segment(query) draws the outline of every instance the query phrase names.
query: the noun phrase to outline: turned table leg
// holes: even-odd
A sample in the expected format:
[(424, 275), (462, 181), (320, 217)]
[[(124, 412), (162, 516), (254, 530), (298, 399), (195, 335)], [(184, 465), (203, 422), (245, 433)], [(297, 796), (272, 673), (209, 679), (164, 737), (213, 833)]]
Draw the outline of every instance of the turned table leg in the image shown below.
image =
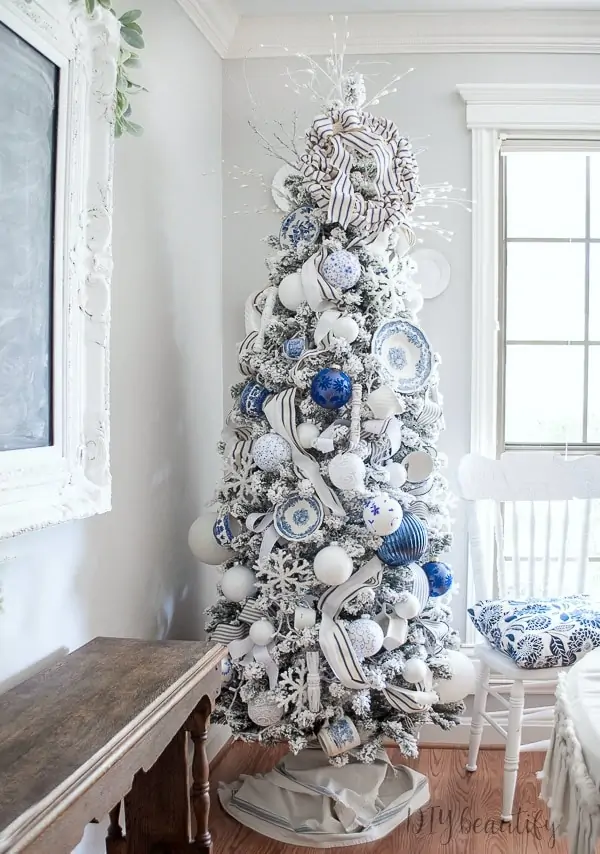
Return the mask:
[(212, 841), (208, 826), (210, 805), (209, 784), (209, 764), (206, 751), (208, 721), (211, 711), (211, 702), (205, 695), (190, 717), (188, 725), (194, 748), (194, 754), (192, 766), (193, 785), (191, 791), (191, 798), (197, 829), (193, 850), (199, 854), (212, 854)]

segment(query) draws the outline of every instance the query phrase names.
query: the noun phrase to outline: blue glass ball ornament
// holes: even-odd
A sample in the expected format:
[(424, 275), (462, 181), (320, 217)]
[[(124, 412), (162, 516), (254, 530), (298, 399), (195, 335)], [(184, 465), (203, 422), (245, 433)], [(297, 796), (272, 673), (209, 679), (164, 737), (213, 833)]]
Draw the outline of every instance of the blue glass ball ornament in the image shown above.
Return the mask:
[(249, 381), (242, 390), (240, 401), (240, 409), (243, 414), (249, 417), (256, 418), (262, 414), (263, 405), (270, 393), (265, 387), (254, 381)]
[(422, 565), (422, 567), (428, 578), (431, 597), (437, 597), (442, 596), (448, 592), (452, 586), (453, 580), (453, 573), (451, 568), (448, 564), (438, 561), (429, 561)]
[(324, 279), (332, 286), (341, 290), (347, 290), (353, 288), (358, 282), (362, 271), (360, 263), (357, 256), (351, 252), (343, 249), (332, 252), (323, 262), (321, 266), (320, 271)]
[(351, 398), (352, 392), (352, 382), (349, 376), (341, 370), (333, 368), (324, 368), (317, 373), (313, 379), (311, 386), (311, 396), (313, 401), (318, 405), (326, 409), (339, 409), (348, 403)]
[(390, 566), (404, 566), (419, 560), (425, 551), (427, 544), (427, 531), (422, 521), (417, 516), (405, 511), (400, 525), (398, 529), (387, 536), (383, 537), (383, 543), (377, 553), (378, 557), (386, 564)]

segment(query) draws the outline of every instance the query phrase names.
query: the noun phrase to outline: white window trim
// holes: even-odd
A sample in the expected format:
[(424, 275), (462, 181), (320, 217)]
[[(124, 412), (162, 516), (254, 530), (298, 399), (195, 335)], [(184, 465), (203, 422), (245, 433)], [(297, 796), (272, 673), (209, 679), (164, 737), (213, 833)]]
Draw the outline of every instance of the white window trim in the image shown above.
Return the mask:
[(503, 138), (517, 135), (521, 136), (600, 137), (600, 85), (459, 84), (457, 88), (466, 105), (466, 123), (472, 134), (472, 364), (471, 389), (471, 451), (495, 458), (497, 449), (498, 345), (499, 318), (498, 314), (499, 200), (498, 166), (500, 145)]
[[(457, 89), (466, 105), (466, 123), (472, 134), (472, 339), (471, 410), (471, 452), (493, 457), (497, 454), (498, 423), (499, 283), (498, 279), (500, 242), (499, 215), (499, 153), (502, 140), (512, 136), (525, 137), (600, 138), (600, 85), (458, 84)], [(466, 644), (477, 642), (477, 634), (469, 619), (467, 623)], [(469, 560), (467, 574), (468, 600), (472, 600), (472, 578)]]

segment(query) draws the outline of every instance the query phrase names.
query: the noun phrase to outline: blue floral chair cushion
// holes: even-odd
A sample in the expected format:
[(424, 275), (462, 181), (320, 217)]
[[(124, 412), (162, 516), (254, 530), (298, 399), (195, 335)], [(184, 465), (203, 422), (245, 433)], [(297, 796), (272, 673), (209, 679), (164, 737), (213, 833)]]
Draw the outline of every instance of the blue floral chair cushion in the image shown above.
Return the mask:
[(528, 669), (559, 667), (571, 665), (589, 651), (600, 646), (600, 607), (586, 595), (576, 595), (557, 598), (520, 600), (483, 600), (476, 603), (468, 612), (476, 628), (493, 647), (509, 655), (518, 666)]

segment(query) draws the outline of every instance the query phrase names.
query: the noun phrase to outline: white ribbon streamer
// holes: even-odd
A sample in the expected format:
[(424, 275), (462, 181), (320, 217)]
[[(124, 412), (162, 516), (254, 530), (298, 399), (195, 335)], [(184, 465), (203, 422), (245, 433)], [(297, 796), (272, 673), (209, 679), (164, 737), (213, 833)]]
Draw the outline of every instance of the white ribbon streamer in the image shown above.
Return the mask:
[(331, 307), (331, 302), (336, 302), (340, 295), (338, 290), (326, 282), (320, 273), (320, 265), (327, 255), (327, 251), (322, 247), (318, 252), (309, 257), (302, 267), (301, 274), (302, 285), (305, 298), (311, 308), (316, 312), (320, 313)]
[(279, 539), (279, 535), (273, 523), (274, 515), (272, 511), (265, 513), (253, 513), (248, 516), (246, 520), (246, 527), (254, 533), (263, 533), (258, 559), (259, 563), (269, 557), (275, 545)]
[(336, 516), (346, 516), (345, 512), (334, 491), (327, 485), (320, 472), (319, 464), (300, 444), (297, 432), (295, 398), (297, 389), (291, 388), (270, 397), (263, 406), (263, 411), (267, 418), (272, 429), (286, 440), (291, 446), (293, 463), (307, 479), (309, 479), (323, 504)]
[[(363, 690), (370, 687), (359, 660), (344, 628), (337, 620), (339, 613), (362, 589), (378, 587), (381, 582), (383, 567), (380, 560), (374, 557), (353, 575), (343, 584), (328, 589), (320, 599), (321, 621), (319, 636), (319, 642), (324, 655), (333, 671), (344, 686), (356, 690)], [(382, 692), (392, 707), (399, 711), (408, 712), (424, 711), (437, 701), (437, 696), (434, 692), (416, 691), (387, 684)]]
[(277, 687), (279, 676), (278, 668), (272, 656), (275, 645), (270, 643), (269, 646), (259, 646), (254, 644), (250, 637), (243, 640), (234, 641), (229, 644), (228, 651), (233, 661), (242, 658), (247, 662), (254, 660), (264, 666), (269, 680), (270, 691)]

